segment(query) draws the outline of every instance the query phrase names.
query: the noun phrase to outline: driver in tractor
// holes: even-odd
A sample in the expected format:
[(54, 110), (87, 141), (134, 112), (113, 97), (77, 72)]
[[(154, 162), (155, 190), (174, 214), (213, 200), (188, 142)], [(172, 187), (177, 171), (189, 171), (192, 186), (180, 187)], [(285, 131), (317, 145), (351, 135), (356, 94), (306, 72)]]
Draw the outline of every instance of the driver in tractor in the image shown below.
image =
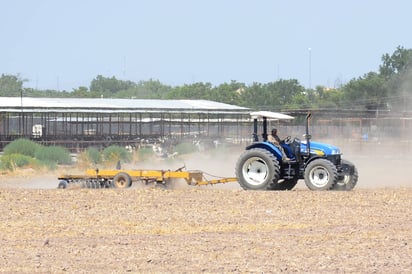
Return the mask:
[(282, 140), (281, 140), (277, 134), (277, 129), (275, 128), (273, 128), (270, 135), (268, 137), (268, 141), (276, 146), (281, 151), (282, 155), (282, 160), (285, 161), (290, 161), (290, 160), (287, 156), (285, 152), (283, 147), (281, 145)]

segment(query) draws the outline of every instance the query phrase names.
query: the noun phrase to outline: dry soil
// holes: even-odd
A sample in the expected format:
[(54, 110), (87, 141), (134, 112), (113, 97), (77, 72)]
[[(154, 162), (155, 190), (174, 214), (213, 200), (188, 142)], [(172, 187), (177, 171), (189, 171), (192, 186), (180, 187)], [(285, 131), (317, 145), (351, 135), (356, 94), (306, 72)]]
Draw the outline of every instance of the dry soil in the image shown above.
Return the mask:
[[(280, 192), (243, 191), (236, 183), (216, 186), (196, 187), (180, 184), (172, 190), (155, 187), (144, 187), (136, 185), (130, 189), (77, 189), (63, 190), (57, 189), (57, 173), (38, 175), (29, 170), (17, 175), (1, 175), (0, 180), (0, 272), (13, 273), (53, 272), (86, 273), (122, 273), (126, 272), (143, 273), (266, 273), (279, 272), (344, 273), (412, 273), (412, 186), (409, 175), (412, 162), (407, 155), (402, 159), (389, 153), (383, 153), (362, 148), (347, 149), (345, 158), (354, 162), (359, 170), (359, 185), (351, 192), (310, 192), (301, 181), (294, 191)], [(228, 151), (223, 155), (210, 155), (205, 153), (172, 161), (155, 161), (148, 163), (136, 163), (136, 168), (167, 169), (185, 164), (188, 169), (197, 169), (223, 176), (232, 176), (239, 151)]]

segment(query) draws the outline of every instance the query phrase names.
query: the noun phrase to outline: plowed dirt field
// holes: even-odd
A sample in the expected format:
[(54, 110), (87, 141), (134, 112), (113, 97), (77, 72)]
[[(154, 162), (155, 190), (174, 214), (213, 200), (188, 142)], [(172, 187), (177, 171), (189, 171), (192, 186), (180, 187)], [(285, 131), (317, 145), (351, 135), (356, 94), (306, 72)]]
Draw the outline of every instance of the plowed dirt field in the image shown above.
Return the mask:
[[(57, 189), (56, 174), (16, 177), (0, 176), (0, 272), (13, 273), (31, 273), (35, 272), (52, 273), (122, 273), (126, 272), (141, 273), (271, 273), (275, 272), (348, 273), (412, 273), (412, 189), (407, 174), (408, 166), (395, 165), (391, 172), (407, 171), (395, 180), (386, 173), (379, 179), (387, 162), (381, 161), (374, 165), (370, 164), (376, 155), (364, 158), (348, 157), (357, 164), (360, 176), (358, 186), (351, 192), (311, 192), (301, 182), (294, 191), (279, 192), (242, 191), (236, 183), (211, 187), (178, 187), (172, 190), (155, 187), (134, 187), (130, 189)], [(226, 176), (233, 176), (233, 166), (238, 153), (211, 159), (199, 157), (191, 163), (194, 169), (202, 169)], [(159, 168), (160, 164), (151, 162), (151, 167)], [(205, 165), (211, 162), (215, 165)]]

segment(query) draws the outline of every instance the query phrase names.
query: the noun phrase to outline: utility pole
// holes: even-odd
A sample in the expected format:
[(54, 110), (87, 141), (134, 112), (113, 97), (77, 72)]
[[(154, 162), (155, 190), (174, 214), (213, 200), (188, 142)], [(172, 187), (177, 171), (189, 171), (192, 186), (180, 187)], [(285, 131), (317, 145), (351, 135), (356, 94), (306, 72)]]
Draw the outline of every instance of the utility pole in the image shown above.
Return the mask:
[(20, 90), (21, 104), (21, 126), (20, 135), (23, 136), (24, 134), (24, 120), (23, 103), (23, 89), (21, 86)]
[(312, 72), (311, 69), (312, 71), (311, 66), (312, 66), (311, 61), (312, 63), (311, 56), (311, 52), (312, 50), (309, 46), (308, 50), (309, 56), (309, 86), (308, 84), (310, 90), (311, 88), (311, 74)]

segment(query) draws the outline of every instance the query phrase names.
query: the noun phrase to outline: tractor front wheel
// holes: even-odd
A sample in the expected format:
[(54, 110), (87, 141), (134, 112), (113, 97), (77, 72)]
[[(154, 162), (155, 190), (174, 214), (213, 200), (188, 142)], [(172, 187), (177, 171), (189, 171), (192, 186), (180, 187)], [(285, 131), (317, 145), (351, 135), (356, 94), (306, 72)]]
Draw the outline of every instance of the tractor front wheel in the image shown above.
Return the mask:
[(342, 159), (342, 170), (343, 168), (345, 174), (344, 175), (342, 179), (339, 179), (335, 186), (334, 185), (333, 190), (349, 191), (353, 189), (356, 185), (358, 180), (358, 172), (356, 166), (350, 162)]
[(255, 148), (253, 149), (247, 150), (241, 154), (236, 164), (236, 168), (235, 172), (239, 183), (242, 188), (246, 190), (269, 190), (271, 182), (277, 182), (279, 179), (279, 164), (276, 158), (272, 153), (267, 150), (259, 148)]
[(308, 188), (312, 190), (329, 190), (334, 187), (338, 180), (338, 176), (337, 171), (335, 165), (331, 162), (325, 159), (316, 159), (309, 163), (305, 169), (304, 176), (305, 182)]

